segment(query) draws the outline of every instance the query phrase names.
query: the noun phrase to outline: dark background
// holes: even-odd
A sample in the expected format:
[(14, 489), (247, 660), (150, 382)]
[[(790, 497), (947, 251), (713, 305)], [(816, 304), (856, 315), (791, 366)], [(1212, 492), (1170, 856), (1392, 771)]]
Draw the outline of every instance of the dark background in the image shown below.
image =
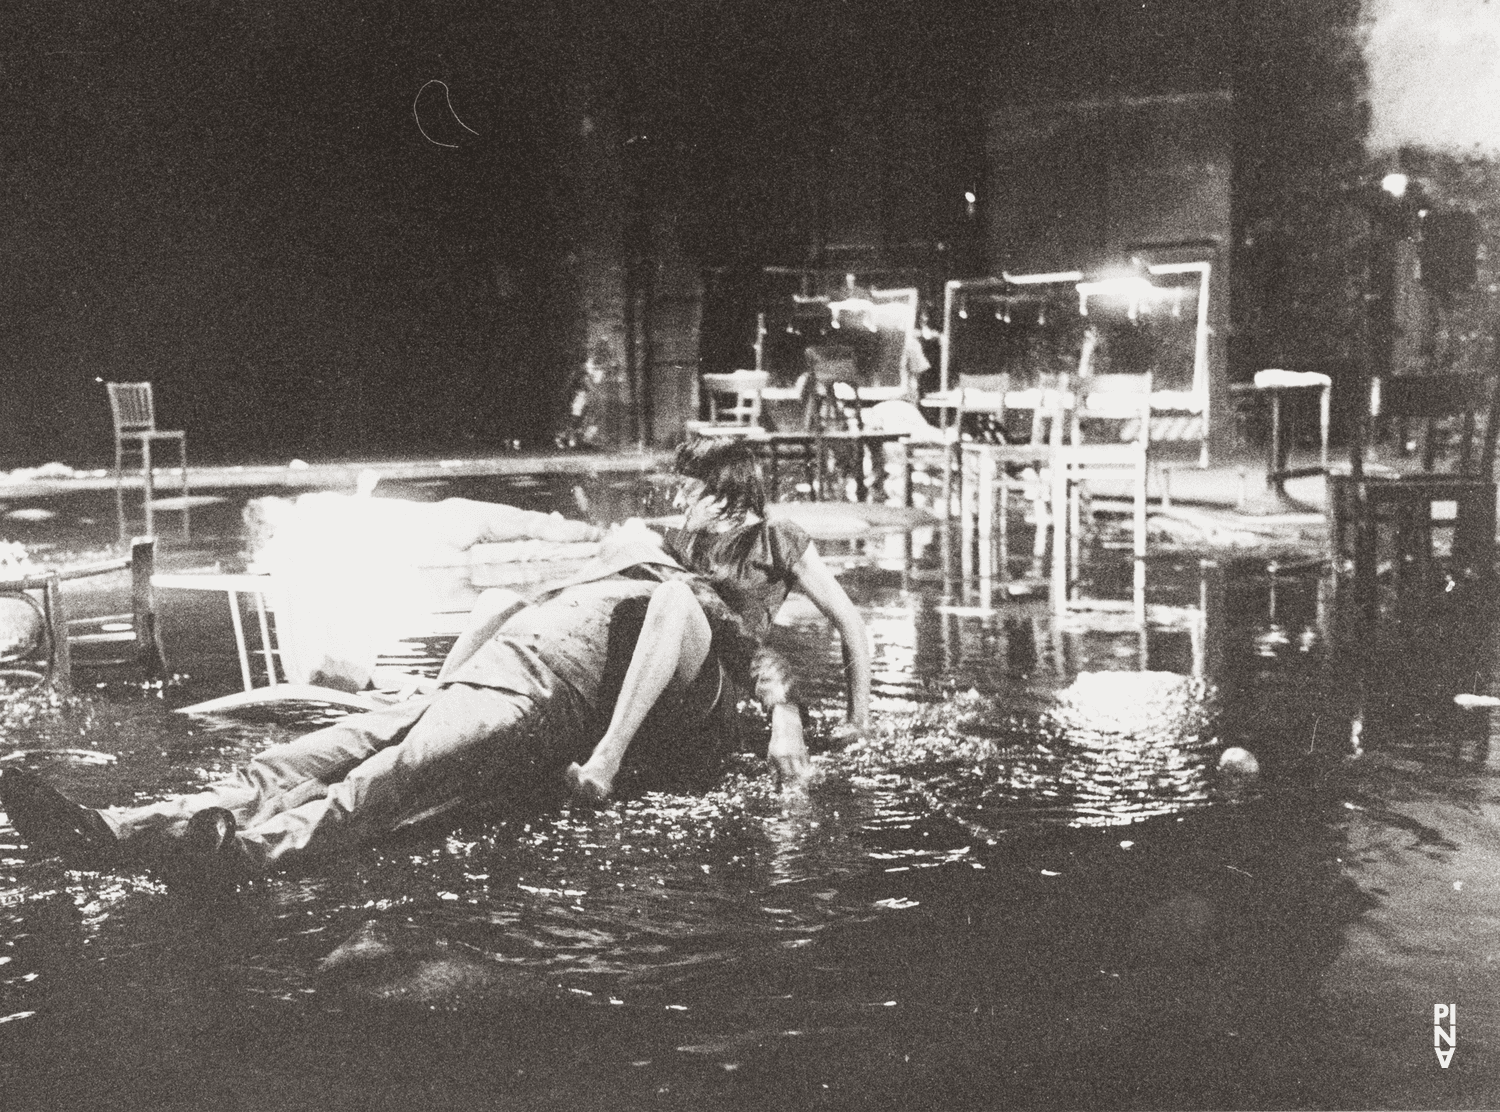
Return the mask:
[[(579, 260), (602, 242), (631, 275), (673, 253), (679, 270), (718, 277), (843, 258), (915, 262), (934, 278), (985, 274), (994, 263), (985, 207), (997, 175), (1027, 172), (986, 158), (986, 133), (995, 112), (1063, 100), (1231, 91), (1237, 228), (1272, 219), (1359, 162), (1365, 117), (1354, 32), (1359, 6), (1334, 0), (1164, 3), (870, 2), (368, 3), (338, 0), (97, 5), (83, 0), (20, 0), (8, 6), (0, 66), (0, 465), (104, 464), (111, 444), (102, 379), (156, 381), (161, 426), (190, 429), (192, 457), (202, 462), (495, 450), (514, 439), (543, 444), (565, 423), (582, 364)], [(581, 172), (570, 147), (580, 127), (600, 128), (618, 159), (602, 174)]]

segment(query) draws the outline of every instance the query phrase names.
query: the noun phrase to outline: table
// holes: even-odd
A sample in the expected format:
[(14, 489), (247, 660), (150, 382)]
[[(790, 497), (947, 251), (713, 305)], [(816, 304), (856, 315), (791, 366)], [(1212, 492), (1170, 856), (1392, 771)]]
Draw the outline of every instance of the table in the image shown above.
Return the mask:
[[(850, 443), (859, 450), (860, 459), (856, 472), (857, 499), (866, 502), (874, 492), (864, 483), (864, 454), (869, 453), (873, 465), (876, 449), (890, 443), (907, 444), (910, 434), (902, 432), (873, 432), (854, 430), (775, 432), (759, 428), (739, 426), (700, 426), (693, 430), (696, 435), (731, 437), (742, 441), (767, 460), (769, 485), (774, 492), (779, 476), (780, 461), (784, 458), (801, 459), (808, 467), (808, 478), (816, 500), (823, 500), (826, 454), (829, 447)], [(911, 505), (910, 453), (904, 450), (901, 454), (901, 484), (903, 504)], [(878, 473), (884, 470), (884, 460), (873, 469)], [(875, 491), (884, 485), (876, 482)]]
[[(1289, 512), (1305, 508), (1285, 492), (1286, 479), (1328, 473), (1331, 379), (1328, 375), (1314, 372), (1294, 372), (1277, 369), (1259, 371), (1251, 383), (1230, 384), (1231, 396), (1237, 399), (1266, 399), (1270, 407), (1271, 429), (1267, 452), (1266, 495), (1241, 508), (1243, 512), (1267, 514)], [(1320, 457), (1317, 465), (1292, 468), (1288, 466), (1290, 439), (1284, 434), (1285, 426), (1282, 417), (1282, 397), (1290, 391), (1319, 389), (1320, 429)]]

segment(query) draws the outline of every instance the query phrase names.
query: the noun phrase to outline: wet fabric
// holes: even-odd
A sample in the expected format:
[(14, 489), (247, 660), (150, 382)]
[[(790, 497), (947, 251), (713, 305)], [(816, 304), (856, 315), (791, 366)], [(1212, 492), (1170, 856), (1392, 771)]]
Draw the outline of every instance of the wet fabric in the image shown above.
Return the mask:
[(762, 640), (796, 581), (796, 570), (812, 541), (806, 531), (794, 523), (757, 521), (721, 532), (670, 530), (666, 536), (668, 550), (687, 568), (702, 575), (744, 623), (749, 635)]
[[(122, 841), (150, 854), (165, 839), (180, 835), (191, 815), (209, 806), (227, 807), (237, 818), (240, 846), (254, 859), (268, 865), (300, 856), (345, 853), (378, 836), (485, 797), (501, 781), (516, 788), (555, 781), (569, 760), (586, 760), (608, 722), (658, 580), (609, 579), (581, 584), (515, 616), (434, 695), (346, 719), (290, 743), (269, 749), (202, 794), (172, 798), (148, 807), (106, 810), (105, 817)], [(712, 655), (692, 684), (671, 685), (648, 717), (631, 764), (656, 763), (666, 772), (704, 765), (734, 744), (735, 684)]]
[[(619, 617), (634, 624), (628, 635), (632, 647), (648, 602), (660, 582), (614, 578), (575, 586), (540, 603), (524, 608), (504, 623), (497, 635), (478, 649), (472, 657), (448, 676), (451, 682), (504, 689), (527, 697), (547, 697), (559, 677), (573, 688), (591, 708), (600, 709), (612, 627), (618, 609), (628, 601), (637, 603)], [(617, 642), (626, 631), (615, 631)]]

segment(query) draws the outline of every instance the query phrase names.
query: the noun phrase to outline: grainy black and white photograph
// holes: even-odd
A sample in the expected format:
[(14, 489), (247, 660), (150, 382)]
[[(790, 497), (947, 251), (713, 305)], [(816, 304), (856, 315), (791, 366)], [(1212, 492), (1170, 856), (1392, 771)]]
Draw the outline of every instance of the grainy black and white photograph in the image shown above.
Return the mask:
[(1495, 458), (1500, 429), (1500, 2), (1473, 0), (11, 0), (0, 6), (0, 1099), (6, 1112), (621, 1112), (1463, 1109), (1500, 1107), (1500, 591)]

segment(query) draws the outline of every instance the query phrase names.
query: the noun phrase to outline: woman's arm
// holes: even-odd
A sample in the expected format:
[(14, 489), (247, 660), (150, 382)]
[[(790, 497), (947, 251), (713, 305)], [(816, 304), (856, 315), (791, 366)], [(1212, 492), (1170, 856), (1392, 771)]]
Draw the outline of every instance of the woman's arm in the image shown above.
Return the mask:
[(819, 554), (814, 544), (809, 544), (793, 572), (795, 584), (836, 627), (841, 636), (846, 662), (849, 708), (848, 726), (858, 734), (863, 735), (869, 728), (871, 673), (870, 651), (866, 629), (860, 614)]

